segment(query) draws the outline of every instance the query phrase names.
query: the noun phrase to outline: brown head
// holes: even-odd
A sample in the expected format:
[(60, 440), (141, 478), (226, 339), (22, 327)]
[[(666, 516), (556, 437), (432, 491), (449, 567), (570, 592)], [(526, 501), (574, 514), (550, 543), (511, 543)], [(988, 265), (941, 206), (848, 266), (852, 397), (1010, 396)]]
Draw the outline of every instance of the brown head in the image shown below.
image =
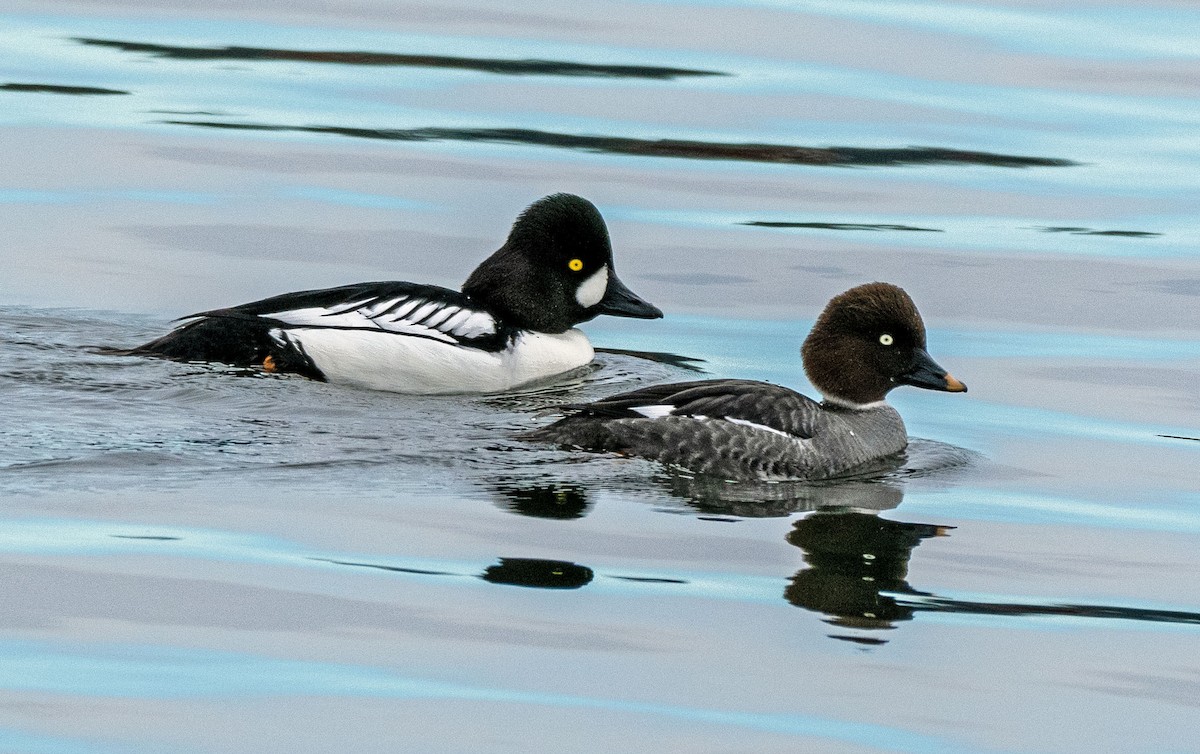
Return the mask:
[(925, 328), (919, 313), (906, 291), (894, 285), (877, 282), (858, 286), (836, 296), (827, 304), (802, 347), (804, 369), (811, 383), (832, 403), (856, 406), (882, 401), (891, 389), (902, 384), (951, 392), (966, 392), (966, 386), (946, 372), (927, 354)]

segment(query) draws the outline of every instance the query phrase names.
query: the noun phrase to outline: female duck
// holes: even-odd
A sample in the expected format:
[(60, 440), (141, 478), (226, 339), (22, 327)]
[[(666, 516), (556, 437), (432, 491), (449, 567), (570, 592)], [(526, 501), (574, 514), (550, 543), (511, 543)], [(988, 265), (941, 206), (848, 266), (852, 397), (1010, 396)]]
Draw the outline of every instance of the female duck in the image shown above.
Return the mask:
[(884, 399), (889, 390), (901, 384), (951, 392), (966, 392), (966, 386), (943, 370), (927, 353), (924, 323), (910, 297), (900, 288), (886, 283), (868, 283), (845, 292), (830, 300), (801, 348), (806, 375), (826, 399), (820, 403), (785, 387), (754, 381), (729, 379), (657, 385), (586, 404), (566, 407), (574, 413), (526, 436), (530, 439), (591, 450), (613, 451), (653, 459), (701, 473), (739, 480), (825, 479), (845, 475), (901, 453), (907, 446), (907, 433), (900, 415)]
[(170, 334), (125, 353), (189, 361), (219, 362), (301, 374), (314, 379), (405, 393), (495, 393), (566, 372), (591, 362), (594, 352), (586, 336), (573, 326), (602, 314), (650, 319), (662, 317), (661, 311), (629, 290), (616, 276), (607, 229), (599, 212), (588, 200), (569, 194), (554, 194), (533, 203), (516, 220), (506, 242), (470, 275), (461, 291), (412, 282), (374, 282), (285, 294), (238, 306), (191, 315)]

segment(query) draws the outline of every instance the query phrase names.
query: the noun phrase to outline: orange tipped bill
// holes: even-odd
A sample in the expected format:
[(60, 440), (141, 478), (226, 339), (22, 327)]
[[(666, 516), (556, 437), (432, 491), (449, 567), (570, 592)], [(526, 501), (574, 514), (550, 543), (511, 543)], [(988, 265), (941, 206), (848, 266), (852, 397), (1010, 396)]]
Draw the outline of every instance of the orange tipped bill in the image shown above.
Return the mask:
[(948, 373), (945, 376), (945, 380), (946, 386), (945, 390), (949, 392), (967, 392), (967, 386), (963, 383)]

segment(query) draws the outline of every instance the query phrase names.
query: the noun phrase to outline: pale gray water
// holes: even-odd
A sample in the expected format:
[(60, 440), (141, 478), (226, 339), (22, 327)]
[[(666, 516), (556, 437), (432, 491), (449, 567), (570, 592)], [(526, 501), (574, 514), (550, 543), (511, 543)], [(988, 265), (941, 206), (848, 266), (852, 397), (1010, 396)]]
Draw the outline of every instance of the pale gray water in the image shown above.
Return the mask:
[[(489, 7), (467, 2), (37, 3), (15, 0), (0, 15), (0, 211), (5, 247), (0, 285), (0, 579), (0, 751), (65, 753), (150, 751), (1197, 752), (1200, 495), (1200, 258), (1197, 244), (1200, 14), (1186, 2), (637, 2)], [(591, 198), (608, 219), (621, 278), (668, 313), (662, 322), (603, 319), (584, 326), (597, 345), (698, 356), (709, 375), (761, 378), (809, 389), (799, 369), (798, 344), (830, 295), (876, 278), (904, 285), (927, 318), (932, 355), (970, 386), (967, 396), (898, 390), (893, 397), (915, 439), (905, 467), (877, 479), (816, 486), (733, 487), (687, 478), (639, 461), (577, 455), (523, 444), (514, 434), (547, 420), (537, 409), (695, 373), (616, 354), (556, 388), (500, 398), (413, 398), (96, 353), (92, 346), (132, 346), (164, 331), (174, 316), (282, 292), (373, 279), (412, 279), (457, 287), (529, 201), (558, 190)]]

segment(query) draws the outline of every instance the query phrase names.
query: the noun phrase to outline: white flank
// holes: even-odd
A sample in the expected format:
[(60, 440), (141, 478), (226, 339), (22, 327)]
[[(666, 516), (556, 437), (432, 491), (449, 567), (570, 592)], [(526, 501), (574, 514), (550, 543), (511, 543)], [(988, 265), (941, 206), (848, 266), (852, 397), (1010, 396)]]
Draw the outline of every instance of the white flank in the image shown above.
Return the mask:
[(729, 417), (724, 417), (726, 421), (735, 424), (748, 427), (754, 429), (773, 433), (790, 438), (795, 437), (781, 430), (744, 419)]
[[(523, 332), (508, 349), (495, 353), (424, 338), (402, 337), (383, 331), (302, 328), (289, 331), (288, 335), (299, 343), (329, 381), (372, 389), (414, 394), (490, 393), (506, 391), (521, 385), (555, 376), (587, 364), (595, 356), (592, 346), (581, 331), (573, 329), (561, 334)], [(461, 328), (477, 316), (492, 322), (490, 316), (476, 312)]]
[(589, 308), (599, 303), (603, 298), (607, 290), (609, 275), (608, 266), (604, 265), (580, 284), (576, 292), (576, 299), (582, 307)]
[(658, 405), (653, 405), (633, 407), (630, 410), (647, 418), (654, 419), (667, 417), (677, 407), (667, 404), (660, 404)]

